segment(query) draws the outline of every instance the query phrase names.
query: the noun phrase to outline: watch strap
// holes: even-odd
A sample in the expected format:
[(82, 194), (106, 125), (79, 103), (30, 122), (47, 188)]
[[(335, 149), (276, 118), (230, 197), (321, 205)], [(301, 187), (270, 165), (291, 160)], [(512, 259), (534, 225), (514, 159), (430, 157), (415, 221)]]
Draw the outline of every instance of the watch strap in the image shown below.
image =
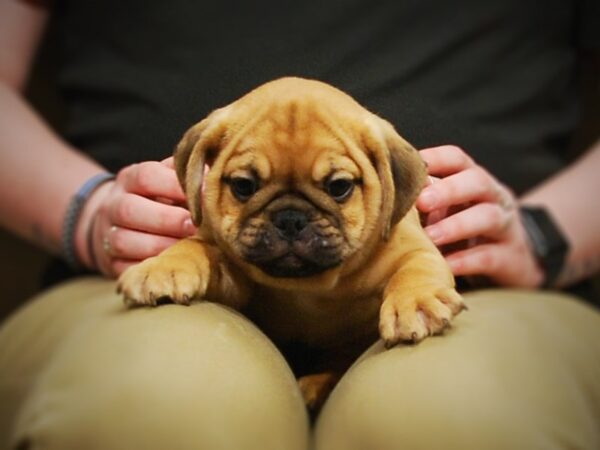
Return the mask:
[(570, 247), (568, 241), (548, 212), (544, 207), (522, 206), (520, 210), (521, 219), (528, 236), (533, 251), (537, 260), (543, 269), (545, 275), (541, 287), (548, 288), (554, 285), (562, 270)]

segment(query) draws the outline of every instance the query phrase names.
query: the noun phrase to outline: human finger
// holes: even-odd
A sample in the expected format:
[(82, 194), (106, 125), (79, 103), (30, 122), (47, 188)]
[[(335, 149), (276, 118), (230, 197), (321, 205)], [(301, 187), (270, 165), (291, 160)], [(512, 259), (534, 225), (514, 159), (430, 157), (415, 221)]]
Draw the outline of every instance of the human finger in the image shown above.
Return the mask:
[(499, 272), (505, 270), (510, 261), (508, 258), (508, 253), (503, 245), (492, 243), (478, 245), (464, 250), (458, 251), (447, 256), (446, 259), (452, 271), (455, 276), (482, 275), (486, 275), (494, 278), (498, 277)]
[(490, 202), (509, 203), (510, 196), (504, 187), (489, 174), (486, 170), (479, 166), (475, 166), (454, 174), (442, 179), (438, 182), (428, 186), (422, 191), (417, 200), (417, 207), (421, 210), (428, 212), (439, 208), (474, 202), (488, 201)]
[(178, 238), (186, 237), (192, 235), (195, 231), (190, 215), (189, 211), (181, 207), (163, 204), (141, 196), (129, 193), (126, 193), (118, 197), (110, 206), (109, 213), (111, 224), (139, 231)]
[[(419, 210), (422, 225), (426, 226), (434, 224), (438, 222), (448, 215), (448, 208), (441, 208), (431, 211), (423, 211)], [(440, 180), (438, 177), (428, 176), (427, 178), (426, 187)], [(417, 207), (419, 206), (417, 203)]]
[(459, 172), (476, 165), (470, 156), (463, 150), (459, 147), (450, 145), (441, 146), (423, 149), (419, 151), (420, 155), (427, 165), (429, 175), (440, 177), (444, 177)]
[(164, 159), (160, 161), (160, 163), (171, 169), (174, 169), (174, 157), (172, 156), (169, 157)]
[(439, 222), (445, 218), (448, 214), (448, 208), (440, 208), (427, 213), (422, 214), (422, 225), (426, 227), (433, 225)]
[(175, 202), (185, 202), (185, 195), (180, 185), (174, 170), (161, 162), (153, 161), (147, 161), (126, 167), (119, 173), (118, 180), (123, 183), (124, 191), (150, 198), (160, 197), (169, 199)]
[(113, 258), (135, 260), (142, 260), (158, 254), (178, 241), (178, 239), (170, 237), (147, 233), (120, 227), (112, 225), (103, 239), (104, 250)]
[(501, 285), (530, 288), (538, 286), (543, 278), (543, 273), (525, 246), (493, 243), (484, 243), (465, 250), (459, 251), (447, 256), (446, 259), (454, 275), (459, 276), (481, 275), (486, 276)]
[(491, 238), (495, 238), (501, 235), (506, 229), (511, 220), (514, 218), (514, 211), (502, 208), (499, 204), (486, 202), (476, 204), (464, 210), (449, 216), (434, 224), (427, 226), (425, 230), (429, 236), (436, 245), (442, 245), (460, 241), (480, 236)]
[(116, 278), (118, 276), (128, 268), (141, 262), (141, 260), (114, 259), (112, 259), (110, 265), (111, 271)]

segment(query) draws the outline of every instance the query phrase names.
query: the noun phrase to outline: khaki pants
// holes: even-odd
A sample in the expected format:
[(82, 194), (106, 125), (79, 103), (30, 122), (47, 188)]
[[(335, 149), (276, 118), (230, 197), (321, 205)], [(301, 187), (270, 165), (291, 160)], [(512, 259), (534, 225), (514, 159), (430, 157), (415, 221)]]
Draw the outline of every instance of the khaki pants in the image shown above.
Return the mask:
[(168, 305), (153, 309), (126, 310), (114, 290), (114, 283), (96, 278), (77, 280), (44, 293), (10, 318), (0, 329), (0, 449), (121, 449), (292, 450), (313, 447), (319, 450), (455, 449), (600, 449), (600, 313), (576, 300), (562, 295), (500, 290), (475, 292), (466, 297), (470, 310), (460, 315), (453, 329), (444, 336), (431, 338), (416, 346), (400, 346), (386, 352), (376, 343), (346, 374), (326, 404), (312, 433), (298, 389), (288, 366), (272, 344), (252, 324), (238, 314), (217, 304), (201, 303), (188, 307)]

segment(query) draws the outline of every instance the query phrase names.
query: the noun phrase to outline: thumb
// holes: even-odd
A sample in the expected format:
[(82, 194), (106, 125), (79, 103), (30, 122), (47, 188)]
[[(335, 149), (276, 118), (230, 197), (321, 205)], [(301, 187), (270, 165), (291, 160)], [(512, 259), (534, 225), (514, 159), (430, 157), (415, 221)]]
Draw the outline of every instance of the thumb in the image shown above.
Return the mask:
[(174, 160), (173, 156), (171, 156), (167, 158), (160, 161), (161, 163), (169, 168), (174, 169)]

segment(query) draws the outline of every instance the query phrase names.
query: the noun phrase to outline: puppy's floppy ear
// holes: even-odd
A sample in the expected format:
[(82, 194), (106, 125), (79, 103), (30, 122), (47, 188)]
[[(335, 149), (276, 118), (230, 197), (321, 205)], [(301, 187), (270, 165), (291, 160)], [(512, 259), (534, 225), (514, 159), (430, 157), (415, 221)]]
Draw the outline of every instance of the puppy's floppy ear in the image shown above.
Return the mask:
[(205, 164), (211, 165), (221, 148), (226, 129), (227, 108), (223, 108), (214, 111), (209, 116), (187, 130), (181, 140), (176, 147), (174, 154), (174, 162), (178, 180), (186, 195), (189, 210), (194, 224), (198, 227), (202, 220), (201, 200), (199, 196), (203, 181)]
[(401, 137), (390, 123), (382, 119), (375, 117), (371, 127), (371, 135), (367, 145), (373, 156), (375, 165), (382, 187), (383, 194), (382, 207), (382, 213), (384, 221), (383, 237), (387, 240), (392, 227), (400, 221), (414, 204), (426, 181), (427, 172), (425, 163), (419, 155), (417, 150)]

